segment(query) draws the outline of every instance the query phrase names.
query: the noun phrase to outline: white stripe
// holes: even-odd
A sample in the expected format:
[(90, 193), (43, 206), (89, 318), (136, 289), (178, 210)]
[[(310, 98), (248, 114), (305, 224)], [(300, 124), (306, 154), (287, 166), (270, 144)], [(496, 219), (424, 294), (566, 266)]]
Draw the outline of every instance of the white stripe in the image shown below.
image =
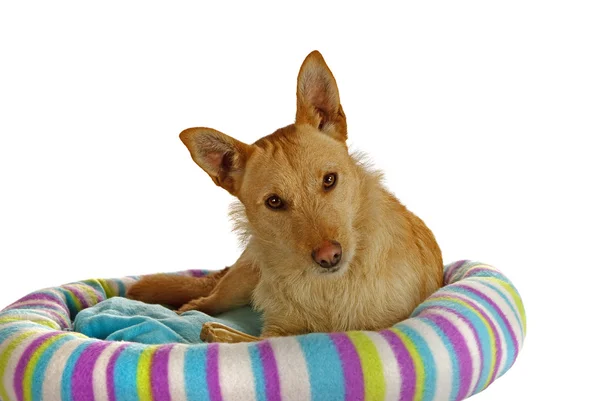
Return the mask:
[(293, 337), (281, 337), (269, 339), (274, 354), (278, 369), (280, 384), (280, 388), (282, 401), (295, 400), (310, 400), (311, 396), (309, 376), (303, 351), (298, 341)]
[[(43, 309), (38, 312), (40, 313), (34, 313), (27, 309), (15, 309), (2, 316), (2, 318), (11, 319), (17, 319), (24, 323), (29, 322), (35, 323), (41, 325), (45, 328), (53, 328), (58, 331), (60, 328), (59, 324), (51, 318), (46, 316), (50, 316), (50, 314), (45, 314)], [(1, 323), (4, 325), (8, 325), (13, 322)], [(50, 325), (45, 324), (41, 322), (46, 322), (50, 324)], [(41, 313), (45, 315), (39, 314)]]
[(248, 347), (247, 343), (238, 343), (236, 344), (219, 344), (218, 352), (219, 374), (219, 380), (221, 387), (221, 393), (224, 401), (244, 400), (251, 401), (255, 401), (255, 392), (254, 379)]
[[(492, 328), (492, 333), (490, 333), (490, 336), (494, 337), (493, 330), (495, 330), (498, 334), (499, 338), (498, 340), (500, 344), (496, 343), (496, 349), (500, 349), (502, 353), (502, 357), (500, 361), (498, 372), (499, 373), (502, 369), (506, 360), (506, 354), (507, 346), (506, 339), (500, 326), (499, 327), (499, 323), (490, 309), (468, 295), (459, 293), (455, 293), (450, 296), (456, 299), (460, 299), (462, 302), (467, 300), (477, 307), (478, 309), (483, 311), (485, 316), (489, 318), (490, 325)], [(492, 380), (496, 379), (492, 376)], [(493, 370), (493, 367), (490, 368)], [(487, 380), (487, 374), (486, 377)]]
[(448, 401), (452, 390), (452, 376), (454, 372), (450, 355), (442, 339), (432, 327), (421, 319), (409, 319), (401, 323), (419, 332), (420, 335), (423, 336), (432, 354), (437, 373), (437, 380), (435, 384), (435, 391), (433, 401)]
[(510, 315), (515, 317), (518, 322), (514, 326), (511, 320), (511, 325), (513, 325), (514, 330), (519, 342), (519, 349), (520, 349), (524, 340), (524, 333), (520, 328), (524, 326), (524, 322), (522, 321), (516, 301), (512, 294), (502, 285), (495, 281), (487, 282), (492, 285), (500, 292), (509, 300), (508, 304), (511, 305), (515, 312), (514, 314), (511, 310)]
[(479, 377), (479, 373), (481, 369), (480, 353), (477, 344), (476, 333), (461, 319), (454, 314), (447, 311), (431, 307), (430, 312), (443, 317), (450, 321), (453, 325), (460, 333), (463, 338), (464, 338), (467, 345), (470, 357), (472, 361), (471, 382), (468, 389), (467, 397), (473, 393)]
[[(17, 399), (14, 387), (13, 386), (14, 382), (13, 382), (15, 370), (20, 358), (27, 347), (40, 336), (46, 333), (35, 333), (24, 340), (16, 347), (11, 352), (4, 372), (3, 385), (8, 396), (8, 400)], [(12, 339), (24, 333), (20, 332), (10, 338)], [(3, 345), (8, 343), (6, 341)]]
[(96, 361), (93, 371), (93, 385), (94, 401), (108, 401), (107, 376), (106, 376), (108, 364), (115, 351), (123, 344), (118, 342), (114, 342), (104, 349)]
[(73, 340), (68, 340), (55, 351), (48, 364), (48, 369), (46, 369), (42, 388), (43, 400), (62, 400), (61, 392), (62, 376), (67, 361), (73, 352), (83, 341), (79, 339), (71, 339)]
[(169, 390), (172, 400), (186, 400), (185, 374), (184, 370), (185, 356), (186, 350), (190, 346), (178, 345), (174, 345), (170, 352), (168, 367), (168, 374)]
[[(523, 339), (519, 329), (518, 328), (518, 317), (512, 311), (508, 304), (496, 291), (477, 281), (465, 280), (464, 285), (477, 290), (483, 293), (493, 301), (500, 308), (514, 332), (517, 342), (516, 349), (520, 350)], [(511, 341), (509, 337), (508, 339), (505, 339), (505, 346), (502, 351), (504, 351), (502, 356), (501, 367), (498, 372), (499, 374), (507, 364), (506, 345), (507, 341)]]
[(18, 302), (11, 305), (10, 304), (10, 309), (12, 309), (18, 307), (29, 305), (43, 305), (52, 306), (51, 310), (53, 310), (58, 313), (63, 312), (64, 314), (64, 309), (56, 302), (58, 301), (52, 301), (44, 299), (40, 299), (38, 300), (30, 300)]
[(385, 338), (377, 332), (371, 332), (363, 331), (363, 333), (370, 338), (376, 348), (382, 364), (386, 387), (385, 392), (385, 400), (397, 400), (400, 398), (401, 380), (398, 363), (391, 347)]

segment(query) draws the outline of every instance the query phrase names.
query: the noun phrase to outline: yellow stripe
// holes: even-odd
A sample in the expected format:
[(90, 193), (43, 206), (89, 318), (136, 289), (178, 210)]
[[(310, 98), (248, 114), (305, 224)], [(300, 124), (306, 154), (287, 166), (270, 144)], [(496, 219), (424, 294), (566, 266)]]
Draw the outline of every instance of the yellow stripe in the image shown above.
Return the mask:
[(27, 364), (23, 379), (24, 397), (24, 401), (32, 401), (32, 388), (33, 374), (36, 367), (39, 359), (46, 349), (61, 338), (62, 338), (68, 335), (66, 333), (57, 335), (48, 339), (32, 354), (31, 358)]
[(499, 284), (508, 291), (516, 303), (517, 309), (519, 313), (523, 328), (523, 335), (527, 334), (526, 333), (526, 316), (524, 307), (522, 299), (516, 291), (513, 286), (502, 280), (496, 278), (492, 278), (495, 282)]
[(63, 288), (66, 294), (66, 297), (70, 299), (73, 303), (75, 307), (76, 311), (80, 311), (83, 309), (81, 303), (77, 297), (71, 290), (67, 288)]
[(4, 386), (4, 377), (7, 364), (13, 353), (18, 346), (24, 341), (30, 337), (36, 334), (40, 334), (39, 332), (33, 331), (29, 331), (21, 334), (14, 339), (9, 343), (7, 347), (0, 355), (0, 400), (9, 400), (9, 398), (5, 387)]
[(137, 385), (140, 401), (153, 401), (151, 386), (151, 365), (154, 353), (159, 346), (152, 346), (145, 349), (141, 354), (138, 362), (137, 371)]
[(415, 396), (414, 401), (422, 401), (424, 397), (425, 385), (425, 370), (423, 362), (421, 357), (413, 341), (406, 335), (396, 328), (392, 327), (390, 330), (399, 336), (400, 340), (404, 343), (412, 359), (415, 370), (416, 383), (415, 384)]
[(496, 365), (497, 351), (497, 345), (493, 330), (491, 326), (483, 315), (463, 300), (448, 296), (444, 296), (438, 297), (432, 300), (427, 300), (423, 302), (424, 305), (432, 303), (435, 305), (436, 301), (443, 300), (456, 303), (465, 307), (474, 313), (479, 318), (486, 328), (490, 339), (490, 351), (491, 355), (490, 368), (485, 383), (484, 388), (488, 386), (492, 379), (495, 363)]
[(49, 319), (45, 320), (37, 319), (22, 318), (12, 317), (6, 317), (4, 318), (0, 318), (0, 324), (8, 323), (13, 322), (20, 322), (29, 323), (31, 322), (46, 326), (53, 329), (60, 330), (60, 326), (55, 322), (54, 321)]
[(354, 345), (360, 358), (364, 378), (365, 398), (367, 401), (376, 400), (384, 400), (386, 385), (383, 371), (383, 366), (376, 347), (370, 338), (362, 332), (349, 332), (348, 336)]
[(106, 280), (102, 279), (97, 279), (97, 280), (104, 290), (107, 298), (110, 298), (115, 296), (115, 294), (113, 290), (110, 286)]

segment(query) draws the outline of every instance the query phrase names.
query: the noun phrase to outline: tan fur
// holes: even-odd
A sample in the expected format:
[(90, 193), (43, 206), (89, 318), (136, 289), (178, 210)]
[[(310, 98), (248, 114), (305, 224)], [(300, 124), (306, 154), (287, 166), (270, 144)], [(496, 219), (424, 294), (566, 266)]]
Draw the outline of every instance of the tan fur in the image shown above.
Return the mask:
[[(225, 188), (240, 200), (232, 214), (246, 248), (239, 260), (223, 276), (206, 278), (218, 282), (211, 293), (184, 306), (181, 310), (198, 309), (210, 312), (222, 311), (249, 301), (265, 315), (262, 337), (292, 335), (313, 332), (383, 329), (406, 318), (418, 304), (442, 285), (442, 256), (434, 237), (424, 223), (382, 186), (380, 173), (373, 171), (357, 156), (348, 154), (346, 119), (340, 103), (337, 84), (321, 55), (314, 51), (304, 60), (298, 79), (296, 123), (247, 145), (212, 129), (192, 128), (182, 132), (181, 137), (197, 164), (208, 173), (216, 184)], [(339, 270), (333, 273), (319, 266), (311, 257), (311, 252), (327, 240), (341, 243), (343, 252)], [(148, 278), (133, 286), (129, 296), (153, 302), (154, 286), (163, 285)], [(285, 209), (270, 210), (264, 203), (273, 194), (284, 200)], [(323, 177), (329, 173), (337, 173), (337, 184), (332, 190), (324, 191), (322, 184)], [(216, 335), (227, 341), (248, 341), (247, 336)]]

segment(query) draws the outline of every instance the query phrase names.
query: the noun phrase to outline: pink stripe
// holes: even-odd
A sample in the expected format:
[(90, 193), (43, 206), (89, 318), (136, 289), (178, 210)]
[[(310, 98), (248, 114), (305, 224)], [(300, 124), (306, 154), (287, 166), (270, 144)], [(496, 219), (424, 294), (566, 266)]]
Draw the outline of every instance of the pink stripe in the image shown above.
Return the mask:
[(88, 308), (90, 305), (85, 296), (80, 290), (70, 285), (63, 285), (62, 288), (70, 292), (75, 296), (76, 296), (82, 305), (83, 309)]
[(496, 346), (496, 359), (494, 364), (492, 377), (496, 377), (499, 367), (502, 356), (501, 338), (495, 324), (494, 325), (495, 320), (489, 316), (487, 312), (479, 307), (469, 298), (459, 293), (454, 293), (450, 295), (443, 294), (437, 295), (433, 295), (427, 299), (430, 300), (434, 300), (439, 298), (451, 296), (453, 298), (457, 298), (467, 304), (479, 313), (491, 328), (492, 330)]
[[(483, 293), (469, 286), (463, 285), (458, 285), (459, 287), (471, 292), (471, 293), (475, 294), (483, 299), (492, 306), (492, 307), (500, 317), (503, 323), (507, 328), (513, 344), (515, 350), (519, 349), (517, 339), (512, 326), (508, 321), (504, 313), (501, 309), (493, 300)], [(514, 361), (516, 357), (516, 351), (512, 356), (513, 358), (507, 366), (511, 366)]]
[(445, 284), (449, 283), (451, 278), (459, 268), (463, 266), (467, 261), (468, 260), (461, 260), (456, 262), (446, 270), (444, 277), (445, 277)]
[(74, 367), (71, 379), (71, 394), (74, 400), (81, 401), (94, 401), (93, 377), (92, 373), (97, 360), (105, 348), (109, 346), (110, 342), (99, 341), (90, 344), (80, 354)]
[(363, 400), (365, 396), (364, 383), (364, 379), (360, 359), (353, 343), (345, 333), (335, 333), (329, 335), (336, 347), (341, 361), (344, 373), (346, 394), (345, 392), (345, 400), (350, 401), (359, 400)]
[(223, 400), (220, 387), (219, 374), (218, 353), (219, 345), (215, 343), (210, 343), (212, 344), (208, 344), (207, 355), (207, 364), (206, 368), (207, 376), (207, 383), (209, 392), (209, 396), (211, 401), (221, 401)]
[(23, 395), (24, 391), (23, 386), (24, 375), (27, 365), (31, 358), (34, 352), (49, 338), (61, 333), (54, 332), (50, 332), (40, 336), (36, 339), (28, 346), (21, 355), (14, 374), (13, 381), (13, 385), (18, 401), (23, 401)]
[(452, 345), (453, 351), (452, 353), (455, 357), (458, 363), (458, 381), (459, 389), (456, 399), (460, 400), (464, 399), (469, 389), (472, 380), (473, 366), (472, 361), (467, 344), (463, 336), (453, 323), (446, 318), (442, 316), (428, 312), (418, 316), (429, 320), (441, 329)]
[(277, 365), (274, 353), (269, 341), (267, 340), (258, 343), (257, 347), (259, 351), (263, 367), (263, 371), (265, 382), (267, 401), (277, 401), (281, 400), (280, 385), (279, 372), (278, 374)]
[(51, 320), (52, 320), (59, 324), (63, 328), (70, 327), (70, 321), (66, 317), (62, 315), (57, 311), (52, 309), (45, 308), (42, 306), (49, 306), (44, 304), (37, 305), (33, 304), (25, 305), (10, 308), (13, 310), (33, 311), (35, 313), (46, 313), (52, 316)]
[[(429, 311), (439, 310), (443, 310), (455, 316), (468, 326), (475, 338), (478, 352), (479, 354), (480, 369), (478, 373), (477, 380), (478, 384), (483, 372), (483, 350), (480, 338), (476, 329), (470, 320), (464, 317), (464, 316), (453, 309), (445, 306), (432, 305), (427, 307), (423, 309), (423, 312)], [(418, 315), (421, 316), (421, 314)]]
[(35, 292), (30, 294), (29, 294), (13, 303), (13, 304), (9, 305), (6, 309), (10, 309), (12, 305), (19, 304), (17, 303), (27, 301), (34, 300), (47, 300), (52, 302), (63, 310), (67, 310), (64, 300), (57, 296), (39, 292)]
[(116, 350), (110, 358), (109, 362), (107, 366), (106, 379), (107, 390), (109, 401), (116, 401), (114, 377), (114, 373), (116, 362), (121, 353), (127, 348), (127, 344), (124, 344)]
[(413, 360), (408, 351), (408, 350), (397, 334), (390, 330), (385, 330), (379, 332), (386, 340), (392, 349), (397, 361), (402, 379), (400, 395), (400, 401), (412, 401), (415, 396), (416, 374)]
[(173, 347), (173, 344), (169, 344), (158, 348), (153, 355), (151, 367), (151, 384), (153, 399), (156, 401), (171, 401), (171, 397), (169, 389), (169, 377), (168, 372), (170, 352)]

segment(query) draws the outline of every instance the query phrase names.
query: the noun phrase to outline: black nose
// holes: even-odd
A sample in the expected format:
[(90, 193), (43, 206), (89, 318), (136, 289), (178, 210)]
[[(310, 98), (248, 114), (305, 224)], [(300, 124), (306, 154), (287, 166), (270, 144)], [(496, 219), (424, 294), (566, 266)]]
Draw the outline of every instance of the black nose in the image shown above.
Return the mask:
[(342, 248), (340, 244), (336, 241), (325, 241), (319, 248), (315, 249), (312, 253), (312, 257), (315, 262), (324, 268), (331, 268), (335, 266), (340, 262), (342, 254)]

